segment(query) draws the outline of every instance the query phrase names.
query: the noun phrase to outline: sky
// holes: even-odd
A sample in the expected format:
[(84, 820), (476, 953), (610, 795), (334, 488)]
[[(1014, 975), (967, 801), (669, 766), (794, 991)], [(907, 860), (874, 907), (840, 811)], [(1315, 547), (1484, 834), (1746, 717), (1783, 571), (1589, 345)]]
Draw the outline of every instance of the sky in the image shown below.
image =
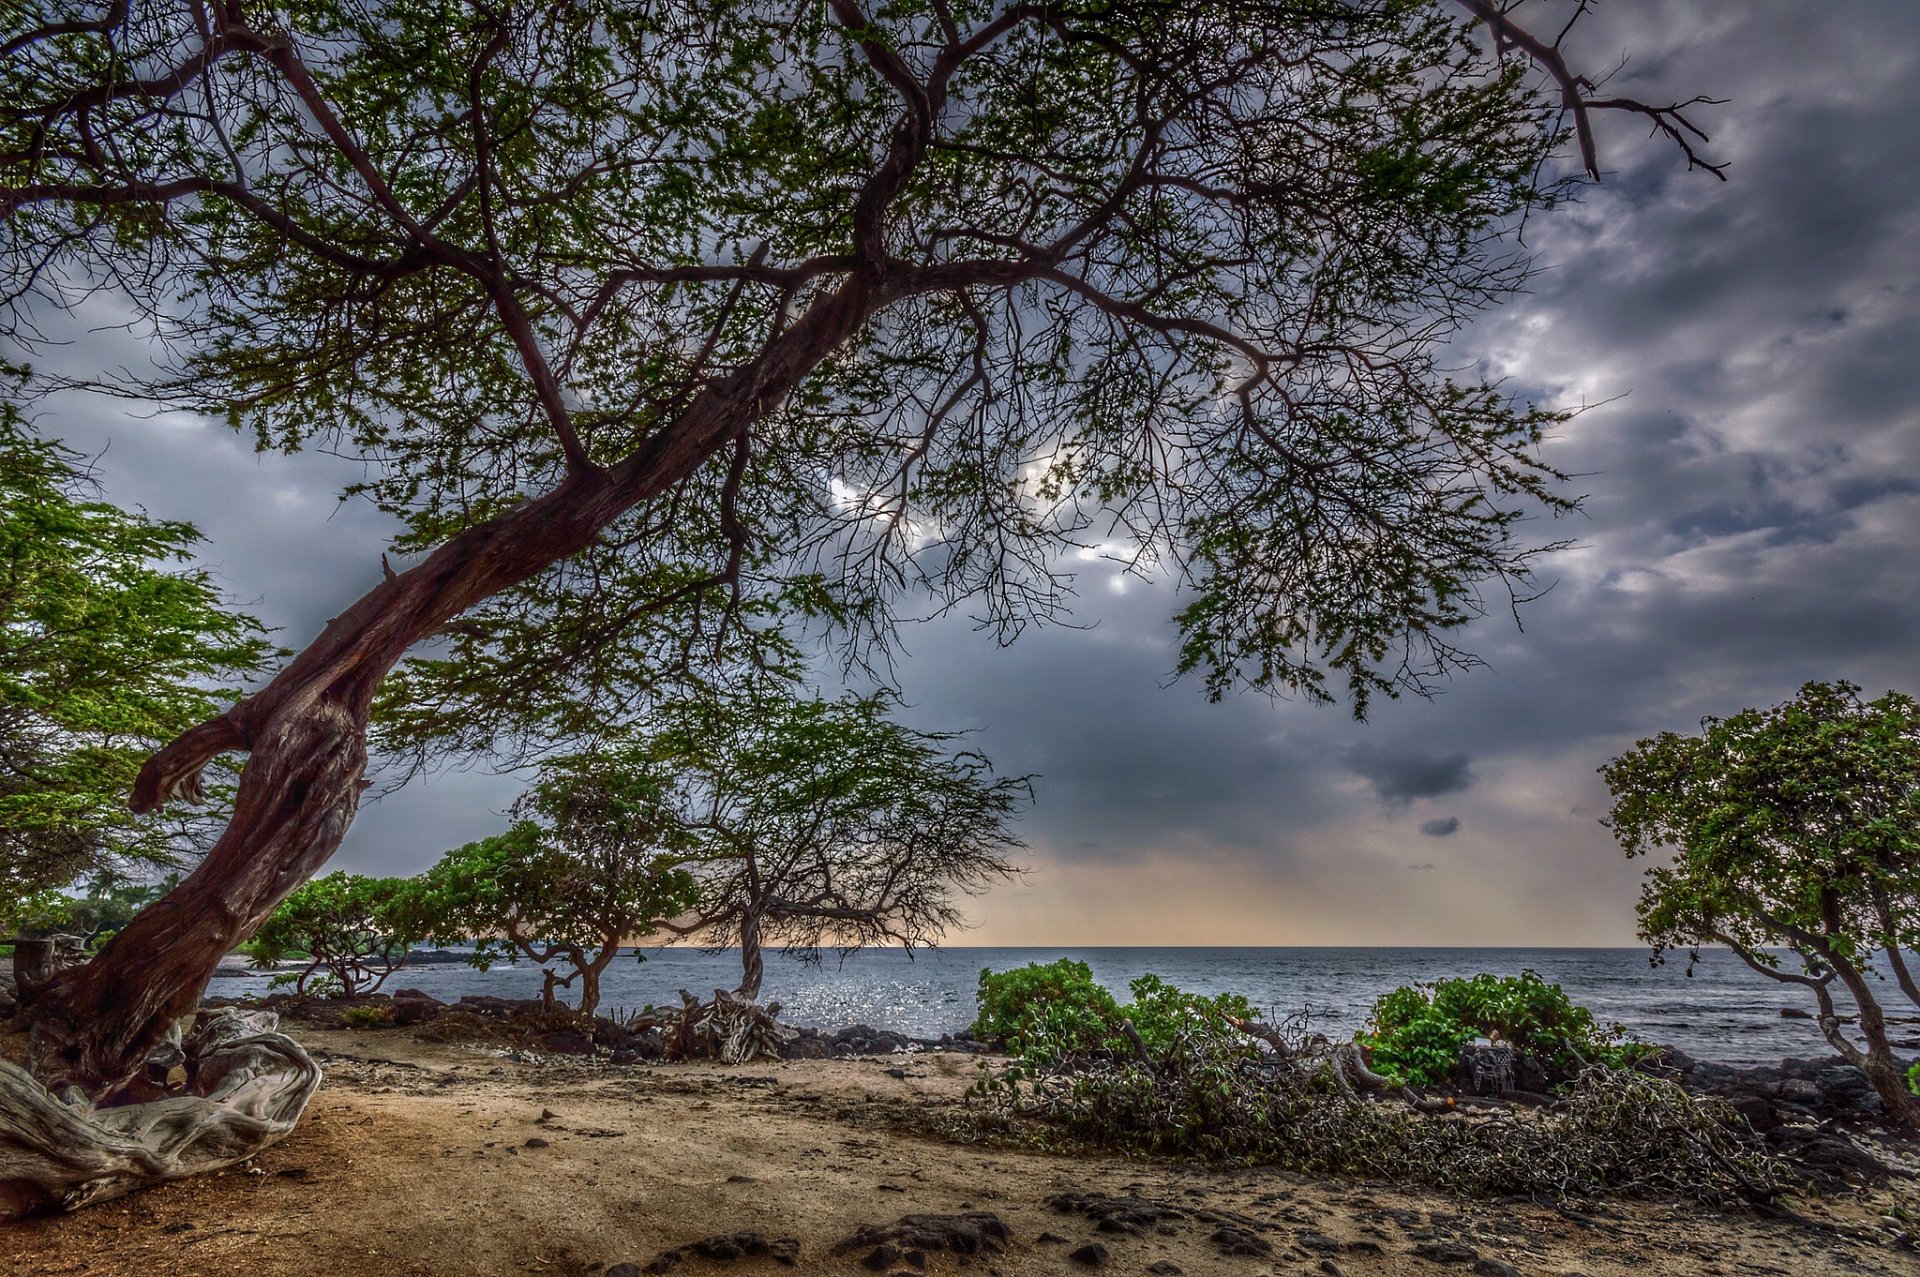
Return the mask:
[[(1546, 451), (1586, 497), (1582, 511), (1536, 532), (1577, 542), (1542, 569), (1552, 589), (1515, 619), (1498, 608), (1462, 638), (1488, 667), (1453, 679), (1436, 697), (1378, 704), (1364, 725), (1343, 711), (1244, 695), (1209, 705), (1196, 683), (1173, 681), (1172, 596), (1092, 558), (1081, 567), (1076, 627), (1031, 631), (1004, 650), (961, 618), (911, 629), (897, 674), (912, 722), (964, 730), (1005, 772), (1036, 773), (1036, 803), (1023, 821), (1025, 876), (967, 904), (974, 926), (948, 943), (994, 945), (1632, 945), (1639, 874), (1599, 822), (1608, 798), (1595, 770), (1639, 738), (1787, 697), (1810, 678), (1920, 692), (1920, 137), (1920, 5), (1894, 0), (1815, 6), (1796, 0), (1609, 0), (1574, 38), (1576, 61), (1605, 70), (1630, 53), (1608, 90), (1660, 101), (1707, 93), (1730, 101), (1698, 111), (1731, 180), (1716, 182), (1626, 120), (1599, 120), (1604, 183), (1527, 230), (1543, 267), (1527, 296), (1489, 316), (1462, 341), (1460, 357), (1544, 403), (1585, 407)], [(293, 648), (376, 580), (388, 527), (371, 507), (336, 500), (360, 467), (336, 457), (261, 455), (219, 423), (69, 397), (40, 413), (42, 429), (93, 455), (108, 498), (201, 527), (206, 566)], [(474, 769), (438, 771), (366, 806), (333, 864), (359, 873), (415, 873), (448, 848), (498, 830), (522, 780)], [(60, 353), (83, 362), (124, 356), (115, 334), (97, 334)]]

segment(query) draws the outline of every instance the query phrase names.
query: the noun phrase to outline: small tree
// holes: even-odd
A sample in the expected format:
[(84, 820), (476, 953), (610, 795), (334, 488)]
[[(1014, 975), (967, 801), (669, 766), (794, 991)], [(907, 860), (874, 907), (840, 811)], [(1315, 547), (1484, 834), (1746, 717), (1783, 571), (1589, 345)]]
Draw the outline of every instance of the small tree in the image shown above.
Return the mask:
[(670, 708), (649, 747), (661, 766), (675, 773), (687, 825), (696, 839), (688, 860), (699, 881), (699, 902), (691, 916), (668, 923), (670, 930), (740, 947), (744, 971), (737, 993), (757, 1000), (763, 979), (763, 945), (777, 943), (804, 960), (816, 960), (822, 946), (848, 953), (876, 943), (930, 944), (961, 921), (952, 896), (1016, 872), (1005, 854), (1019, 846), (1008, 821), (1031, 794), (1028, 777), (1000, 777), (978, 752), (950, 749), (955, 735), (917, 731), (891, 720), (884, 696), (830, 700), (759, 698), (684, 702)]
[[(1671, 848), (1674, 862), (1648, 871), (1639, 906), (1640, 933), (1661, 956), (1667, 949), (1723, 943), (1757, 973), (1810, 990), (1818, 1004), (1820, 1029), (1833, 1048), (1866, 1074), (1893, 1120), (1920, 1127), (1920, 1102), (1908, 1092), (1891, 1048), (1877, 989), (1884, 986), (1883, 966), (1905, 998), (1920, 1007), (1920, 995), (1903, 952), (1920, 940), (1920, 709), (1911, 697), (1892, 692), (1866, 703), (1851, 683), (1809, 683), (1781, 706), (1705, 720), (1697, 737), (1662, 732), (1601, 769), (1615, 799), (1607, 822), (1630, 856)], [(1848, 1035), (1834, 995), (1836, 982), (1853, 1004), (1859, 1041)], [(1785, 969), (1774, 948), (1788, 949), (1800, 970)]]
[(311, 880), (287, 896), (243, 950), (257, 968), (271, 969), (287, 958), (305, 959), (305, 967), (276, 977), (276, 983), (290, 983), (304, 996), (315, 974), (322, 975), (325, 992), (341, 998), (376, 991), (404, 962), (415, 935), (408, 923), (407, 897), (413, 885), (405, 879), (371, 878), (341, 871)]
[(683, 911), (694, 901), (693, 879), (674, 859), (685, 838), (654, 777), (605, 754), (582, 754), (551, 763), (538, 783), (516, 806), (517, 821), (506, 833), (449, 851), (421, 880), (410, 902), (417, 930), (438, 936), (478, 938), (472, 964), (484, 970), (500, 959), (563, 964), (569, 975), (547, 968), (542, 1000), (552, 1006), (555, 986), (580, 982), (580, 1011), (590, 1014), (599, 1006), (601, 977), (625, 941), (657, 929), (662, 918)]

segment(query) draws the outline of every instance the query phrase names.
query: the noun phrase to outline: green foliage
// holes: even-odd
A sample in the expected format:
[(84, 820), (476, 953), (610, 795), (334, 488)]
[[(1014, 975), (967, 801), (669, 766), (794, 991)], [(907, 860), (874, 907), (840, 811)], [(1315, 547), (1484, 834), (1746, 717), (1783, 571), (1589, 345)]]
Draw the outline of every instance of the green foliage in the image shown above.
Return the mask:
[(1120, 1016), (1114, 996), (1094, 981), (1090, 967), (1084, 962), (1063, 958), (1047, 964), (1035, 963), (1000, 973), (983, 968), (978, 981), (978, 1015), (970, 1031), (981, 1041), (1003, 1044), (1012, 1054), (1036, 1059), (1081, 1055), (1104, 1047), (1111, 1041)]
[(1648, 1049), (1624, 1039), (1619, 1025), (1602, 1032), (1589, 1011), (1571, 1002), (1561, 987), (1528, 970), (1516, 977), (1501, 977), (1483, 973), (1470, 978), (1440, 980), (1431, 986), (1401, 987), (1377, 999), (1366, 1029), (1358, 1036), (1376, 1071), (1414, 1085), (1431, 1085), (1448, 1079), (1466, 1045), (1478, 1036), (1495, 1037), (1536, 1061), (1553, 1078), (1571, 1078), (1595, 1062), (1621, 1068)]
[(661, 781), (634, 758), (595, 753), (553, 759), (515, 809), (520, 818), (504, 833), (451, 850), (415, 883), (404, 911), (411, 931), (447, 942), (473, 937), (477, 945), (471, 963), (483, 970), (498, 960), (556, 963), (569, 972), (560, 983), (581, 979), (582, 1011), (592, 1012), (598, 1002), (598, 975), (624, 941), (645, 934), (692, 903), (696, 894), (693, 876), (682, 864), (688, 832), (668, 806)]
[(420, 935), (412, 929), (410, 896), (414, 889), (411, 880), (367, 877), (340, 871), (308, 881), (286, 897), (242, 950), (257, 968), (272, 969), (285, 959), (305, 959), (305, 967), (275, 976), (275, 984), (292, 984), (301, 995), (351, 996), (376, 990), (405, 960), (409, 947)]
[(1230, 1042), (1233, 1038), (1231, 1022), (1257, 1020), (1260, 1014), (1242, 995), (1231, 993), (1208, 995), (1186, 993), (1150, 972), (1132, 981), (1129, 986), (1133, 1001), (1117, 1013), (1131, 1023), (1149, 1052), (1158, 1057), (1174, 1049), (1190, 1033), (1200, 1031)]
[(98, 949), (131, 920), (137, 912), (169, 891), (180, 879), (176, 872), (153, 884), (128, 883), (102, 872), (88, 881), (84, 894), (46, 890), (10, 904), (0, 903), (0, 929), (27, 934), (66, 934), (78, 936), (90, 949)]
[(220, 710), (235, 693), (229, 684), (255, 673), (271, 651), (257, 620), (226, 609), (209, 575), (187, 565), (200, 538), (192, 526), (121, 510), (95, 497), (78, 455), (35, 432), (12, 403), (18, 371), (0, 363), (0, 905), (12, 905), (17, 918), (26, 899), (87, 874), (178, 864), (199, 849), (218, 823), (228, 787), (214, 786), (214, 811), (138, 818), (128, 810), (127, 795), (140, 765), (160, 744)]
[(1226, 993), (1212, 996), (1186, 993), (1149, 972), (1129, 984), (1134, 1001), (1123, 1008), (1094, 978), (1088, 964), (1063, 957), (1049, 964), (1032, 963), (1002, 973), (983, 968), (978, 985), (978, 1014), (971, 1031), (978, 1040), (1003, 1044), (1009, 1052), (1039, 1065), (1101, 1053), (1129, 1053), (1135, 1049), (1120, 1024), (1130, 1023), (1145, 1050), (1156, 1059), (1174, 1050), (1195, 1033), (1238, 1042), (1243, 1053), (1253, 1050), (1252, 1042), (1230, 1023), (1257, 1019), (1259, 1014), (1241, 995)]
[[(324, 446), (379, 459), (365, 490), (406, 523), (405, 548), (425, 550), (563, 482), (562, 425), (619, 490), (559, 507), (577, 555), (485, 601), (395, 681), (385, 744), (423, 753), (435, 742), (504, 749), (601, 726), (667, 660), (758, 629), (760, 599), (875, 639), (904, 588), (977, 609), (1006, 633), (1065, 607), (1065, 552), (1098, 523), (1185, 575), (1179, 664), (1215, 694), (1234, 684), (1365, 704), (1465, 663), (1447, 639), (1533, 562), (1519, 520), (1567, 504), (1537, 445), (1557, 416), (1445, 374), (1451, 336), (1525, 283), (1521, 218), (1552, 204), (1563, 110), (1459, 12), (1437, 4), (887, 5), (854, 31), (828, 6), (767, 3), (462, 6), (316, 1), (279, 10), (211, 53), (192, 7), (140, 9), (55, 39), (15, 41), (0, 83), (0, 153), (11, 158), (0, 282), (10, 296), (77, 276), (111, 281), (172, 334), (182, 363), (127, 390), (224, 416), (267, 447)], [(132, 89), (114, 77), (152, 66), (184, 67), (177, 93)], [(297, 58), (304, 107), (286, 110), (282, 63)], [(901, 76), (938, 109), (903, 114)], [(686, 425), (694, 411), (726, 414), (738, 430)], [(271, 66), (236, 49), (280, 48)]]
[[(1879, 1022), (1873, 962), (1902, 970), (1904, 952), (1920, 947), (1920, 703), (1896, 691), (1867, 702), (1850, 682), (1809, 682), (1786, 704), (1704, 720), (1699, 735), (1665, 733), (1642, 742), (1601, 769), (1614, 799), (1607, 821), (1630, 857), (1671, 850), (1673, 862), (1648, 869), (1638, 907), (1640, 934), (1661, 958), (1668, 949), (1724, 943), (1758, 972), (1811, 990), (1825, 1015), (1832, 1007), (1835, 979), (1861, 1008), (1860, 1031), (1891, 1071), (1891, 1050)], [(1830, 1019), (1827, 1036), (1842, 1053), (1858, 1050)], [(1781, 970), (1781, 948), (1795, 954), (1800, 972)], [(1881, 1088), (1890, 1108), (1902, 1096)]]
[(1920, 1096), (1920, 1063), (1916, 1063), (1907, 1070), (1906, 1078), (1909, 1090)]
[(342, 1014), (344, 1021), (349, 1027), (360, 1030), (369, 1030), (379, 1028), (388, 1023), (391, 1018), (391, 1008), (382, 1006), (355, 1006), (347, 1008)]

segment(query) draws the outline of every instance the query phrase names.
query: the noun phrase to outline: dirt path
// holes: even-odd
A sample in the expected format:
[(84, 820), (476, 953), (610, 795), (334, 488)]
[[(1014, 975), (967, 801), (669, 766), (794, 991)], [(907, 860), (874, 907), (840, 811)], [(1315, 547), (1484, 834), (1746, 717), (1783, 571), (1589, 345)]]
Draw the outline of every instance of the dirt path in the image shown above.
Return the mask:
[[(925, 1258), (926, 1273), (1062, 1274), (1094, 1270), (1069, 1257), (1093, 1242), (1108, 1252), (1098, 1271), (1116, 1274), (1346, 1274), (1352, 1277), (1443, 1277), (1448, 1274), (1633, 1277), (1920, 1273), (1920, 1257), (1867, 1239), (1680, 1206), (1617, 1203), (1579, 1212), (1306, 1180), (1268, 1171), (1219, 1173), (1156, 1164), (982, 1149), (900, 1134), (890, 1113), (953, 1103), (975, 1072), (971, 1058), (939, 1055), (796, 1063), (734, 1069), (688, 1066), (626, 1068), (510, 1060), (468, 1049), (416, 1043), (398, 1033), (301, 1032), (326, 1056), (329, 1079), (299, 1131), (248, 1168), (158, 1189), (63, 1217), (0, 1230), (0, 1273), (21, 1275), (268, 1277), (584, 1277), (681, 1249), (681, 1277), (796, 1271), (767, 1255), (719, 1261), (685, 1250), (695, 1240), (742, 1231), (798, 1242), (798, 1270), (858, 1274), (872, 1244), (835, 1257), (831, 1248), (863, 1225), (886, 1225), (909, 1213), (993, 1212), (1011, 1235), (1003, 1252), (975, 1259), (939, 1252)], [(1848, 1224), (1871, 1224), (1888, 1202), (1821, 1206)], [(1061, 1212), (1047, 1202), (1061, 1193), (1081, 1193), (1094, 1214)], [(1100, 1196), (1159, 1204), (1115, 1207)]]

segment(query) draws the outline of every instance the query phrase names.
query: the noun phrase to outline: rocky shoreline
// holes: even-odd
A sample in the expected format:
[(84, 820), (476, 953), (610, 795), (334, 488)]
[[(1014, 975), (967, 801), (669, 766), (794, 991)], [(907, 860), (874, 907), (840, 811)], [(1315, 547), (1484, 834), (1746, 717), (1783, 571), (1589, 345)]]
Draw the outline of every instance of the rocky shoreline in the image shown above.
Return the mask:
[[(1888, 1168), (1851, 1136), (1877, 1129), (1883, 1106), (1863, 1074), (1840, 1057), (1792, 1057), (1767, 1065), (1730, 1065), (1696, 1058), (1666, 1047), (1638, 1067), (1676, 1082), (1692, 1094), (1725, 1099), (1775, 1151), (1825, 1178), (1881, 1174)], [(354, 1027), (354, 1008), (371, 1008), (381, 1026), (411, 1029), (425, 1041), (495, 1043), (514, 1059), (564, 1057), (621, 1067), (663, 1060), (667, 1047), (658, 1029), (632, 1030), (607, 1017), (585, 1017), (564, 1008), (547, 1009), (541, 1002), (468, 994), (449, 1004), (416, 989), (402, 988), (393, 993), (320, 1000), (277, 993), (262, 999), (208, 999), (208, 1005), (262, 1006), (294, 1021), (331, 1029)], [(823, 1060), (926, 1053), (993, 1054), (996, 1048), (963, 1032), (925, 1039), (862, 1024), (831, 1030), (797, 1026), (780, 1051), (787, 1060)], [(1418, 1105), (1425, 1109), (1492, 1107), (1552, 1108), (1562, 1102), (1542, 1079), (1521, 1068), (1480, 1069), (1469, 1056), (1449, 1084), (1422, 1090)]]

